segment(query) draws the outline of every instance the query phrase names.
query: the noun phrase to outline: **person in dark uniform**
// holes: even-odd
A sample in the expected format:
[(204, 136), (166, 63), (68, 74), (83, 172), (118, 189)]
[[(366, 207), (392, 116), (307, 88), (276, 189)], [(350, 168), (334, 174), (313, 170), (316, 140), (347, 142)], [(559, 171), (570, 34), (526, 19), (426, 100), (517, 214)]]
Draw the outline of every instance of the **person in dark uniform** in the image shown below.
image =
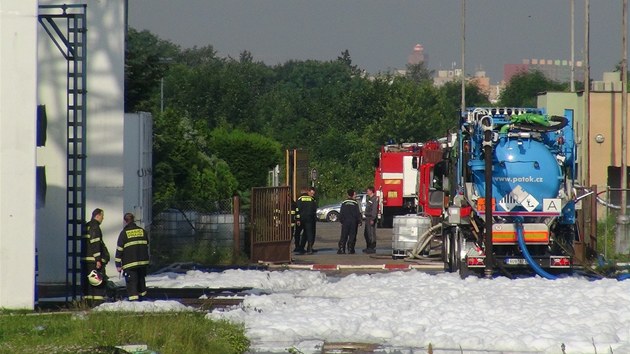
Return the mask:
[[(293, 251), (295, 253), (303, 254), (307, 252), (305, 250), (301, 244), (301, 240), (303, 232), (303, 228), (302, 224), (297, 222), (299, 219), (299, 215), (298, 206), (297, 202), (292, 202), (292, 217), (293, 235), (295, 247)], [(304, 187), (301, 191), (300, 197), (309, 195)]]
[[(298, 253), (303, 254), (305, 253), (310, 254), (314, 253), (313, 247), (315, 235), (316, 212), (317, 208), (317, 203), (314, 196), (308, 194), (312, 194), (308, 193), (299, 197), (296, 203), (297, 204), (296, 211), (296, 224), (303, 229), (304, 233), (301, 238), (300, 243), (300, 248)], [(312, 193), (314, 195), (314, 190)]]
[[(318, 202), (316, 196), (315, 198), (316, 190), (315, 192), (315, 187), (312, 186), (308, 188), (308, 195), (312, 197), (314, 201), (315, 205), (314, 206), (314, 215), (316, 222), (317, 220), (317, 215), (316, 217), (318, 206)], [(313, 252), (317, 252), (317, 251), (314, 247), (314, 243), (317, 238), (316, 228), (317, 224), (317, 222), (312, 223), (313, 232), (312, 230), (313, 240), (313, 246), (312, 250)]]
[(125, 225), (118, 238), (115, 261), (117, 270), (119, 273), (124, 271), (127, 291), (129, 301), (135, 301), (142, 300), (147, 294), (145, 279), (149, 262), (149, 243), (148, 236), (145, 230), (139, 226), (135, 224), (135, 216), (131, 213), (124, 214), (124, 221)]
[(95, 208), (92, 213), (91, 220), (86, 223), (84, 233), (81, 244), (81, 282), (83, 297), (87, 301), (87, 305), (91, 307), (98, 305), (106, 300), (107, 290), (105, 281), (98, 285), (91, 285), (88, 279), (89, 274), (94, 270), (100, 272), (100, 277), (105, 279), (105, 267), (111, 258), (109, 252), (103, 241), (102, 231), (100, 226), (104, 218), (104, 211), (99, 208)]
[(346, 244), (348, 254), (355, 254), (355, 246), (358, 227), (362, 223), (361, 215), (358, 203), (356, 200), (356, 192), (352, 189), (347, 190), (347, 199), (342, 202), (340, 212), (339, 220), (342, 225), (341, 228), (341, 234), (338, 246), (339, 246), (337, 254), (346, 254)]
[(376, 252), (376, 221), (378, 209), (378, 197), (374, 193), (374, 187), (371, 186), (367, 188), (367, 198), (365, 210), (365, 214), (366, 222), (364, 231), (364, 235), (366, 242), (366, 249), (363, 249), (363, 253), (372, 254)]

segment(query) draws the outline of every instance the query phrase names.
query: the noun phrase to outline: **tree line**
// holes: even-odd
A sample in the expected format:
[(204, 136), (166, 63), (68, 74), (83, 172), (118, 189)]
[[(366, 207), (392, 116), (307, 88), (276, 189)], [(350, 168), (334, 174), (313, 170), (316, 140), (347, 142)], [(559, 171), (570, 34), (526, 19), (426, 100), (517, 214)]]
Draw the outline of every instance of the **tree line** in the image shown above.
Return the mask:
[[(368, 75), (354, 64), (348, 51), (343, 51), (337, 59), (328, 61), (306, 60), (291, 60), (281, 64), (269, 65), (255, 60), (250, 52), (244, 50), (238, 58), (220, 57), (212, 46), (196, 47), (184, 49), (147, 31), (140, 31), (130, 28), (127, 35), (125, 75), (125, 112), (148, 111), (154, 116), (153, 187), (154, 209), (158, 210), (174, 201), (205, 201), (229, 198), (236, 193), (245, 194), (253, 187), (266, 186), (269, 171), (276, 165), (284, 166), (284, 149), (299, 148), (309, 150), (311, 167), (319, 171), (317, 185), (321, 197), (341, 200), (347, 188), (362, 189), (373, 183), (374, 163), (381, 145), (392, 142), (422, 142), (442, 137), (457, 127), (461, 97), (461, 82), (451, 82), (439, 87), (433, 86), (432, 73), (423, 63), (409, 66), (405, 76), (382, 73)], [(498, 105), (535, 106), (536, 93), (548, 90), (567, 90), (569, 85), (548, 80), (540, 73), (523, 73), (514, 77), (505, 90)], [(474, 84), (466, 84), (466, 102), (468, 106), (490, 106), (489, 97)]]

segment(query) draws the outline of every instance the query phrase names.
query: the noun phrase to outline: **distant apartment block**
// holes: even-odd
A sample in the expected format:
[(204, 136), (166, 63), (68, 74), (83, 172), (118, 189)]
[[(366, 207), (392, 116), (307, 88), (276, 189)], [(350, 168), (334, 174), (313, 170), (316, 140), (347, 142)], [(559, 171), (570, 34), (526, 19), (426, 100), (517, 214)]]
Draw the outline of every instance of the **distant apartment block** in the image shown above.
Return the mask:
[[(480, 89), (480, 91), (487, 95), (491, 103), (497, 103), (499, 95), (503, 87), (501, 84), (496, 85), (490, 84), (490, 79), (483, 70), (477, 70), (474, 75), (475, 76), (465, 78), (468, 82), (473, 83)], [(462, 69), (453, 69), (451, 70), (438, 70), (436, 75), (433, 80), (434, 86), (440, 87), (448, 82), (455, 81), (461, 82), (462, 73)]]
[[(571, 82), (571, 61), (567, 60), (553, 59), (523, 59), (521, 64), (504, 64), (503, 82), (509, 82), (512, 77), (518, 73), (539, 71), (543, 73), (548, 79), (559, 82)], [(584, 67), (582, 61), (576, 61), (574, 69), (574, 81), (583, 81), (584, 77)]]

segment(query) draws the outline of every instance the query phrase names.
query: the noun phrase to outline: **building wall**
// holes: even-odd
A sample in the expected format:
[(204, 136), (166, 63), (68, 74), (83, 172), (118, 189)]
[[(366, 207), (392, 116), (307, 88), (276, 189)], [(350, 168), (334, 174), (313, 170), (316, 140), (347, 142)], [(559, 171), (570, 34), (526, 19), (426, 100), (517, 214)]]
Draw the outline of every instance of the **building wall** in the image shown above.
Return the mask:
[[(124, 67), (124, 51), (125, 15), (124, 0), (89, 0), (65, 3), (87, 3), (87, 26), (88, 30), (87, 57), (87, 155), (86, 216), (88, 220), (92, 210), (98, 207), (105, 210), (105, 218), (102, 227), (105, 242), (113, 256), (118, 233), (122, 227), (123, 207), (123, 181)], [(39, 250), (40, 282), (65, 282), (66, 278), (66, 106), (66, 61), (42, 27), (38, 25), (38, 80), (39, 104), (46, 104), (48, 118), (47, 145), (37, 150), (37, 165), (46, 167), (47, 190), (45, 207), (37, 211), (37, 245)], [(113, 259), (106, 270), (110, 275), (115, 273)], [(64, 4), (59, 1), (45, 0), (39, 4)]]
[[(622, 96), (621, 92), (592, 92), (591, 97), (590, 132), (591, 160), (591, 178), (592, 184), (597, 184), (599, 190), (605, 190), (607, 183), (607, 170), (608, 166), (621, 166), (621, 158), (622, 154), (621, 143), (621, 102)], [(604, 138), (603, 143), (598, 143), (595, 138), (600, 133)], [(626, 164), (630, 163), (628, 152), (626, 150)], [(626, 128), (626, 139), (628, 139), (627, 130)]]
[(0, 0), (0, 308), (32, 308), (34, 300), (35, 248), (35, 196), (36, 112), (37, 108), (36, 85), (37, 0)]
[[(621, 92), (590, 92), (590, 112), (589, 119), (587, 123), (584, 112), (584, 97), (582, 93), (572, 93), (552, 92), (538, 96), (538, 106), (547, 108), (548, 115), (562, 115), (565, 109), (574, 109), (575, 120), (574, 125), (577, 148), (578, 178), (579, 183), (585, 186), (597, 185), (598, 191), (606, 190), (608, 183), (608, 166), (621, 166)], [(596, 141), (596, 137), (600, 133), (604, 139), (601, 143)], [(630, 164), (630, 155), (626, 150), (626, 163)], [(599, 213), (600, 218), (604, 215), (603, 211)]]

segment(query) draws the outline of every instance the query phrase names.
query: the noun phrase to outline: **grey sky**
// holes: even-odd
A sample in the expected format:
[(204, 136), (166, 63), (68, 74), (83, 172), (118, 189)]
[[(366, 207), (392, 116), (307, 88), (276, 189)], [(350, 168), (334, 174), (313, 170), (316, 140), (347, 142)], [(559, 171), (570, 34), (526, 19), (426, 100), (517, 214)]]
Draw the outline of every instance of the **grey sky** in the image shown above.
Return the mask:
[[(147, 29), (160, 37), (185, 47), (212, 45), (220, 56), (237, 57), (244, 49), (252, 52), (254, 58), (271, 65), (284, 62), (290, 59), (309, 59), (328, 60), (335, 59), (343, 50), (348, 49), (355, 64), (371, 73), (404, 67), (408, 56), (417, 42), (424, 46), (430, 70), (450, 69), (454, 61), (460, 67), (461, 55), (461, 0), (177, 0), (129, 0), (129, 25), (139, 30)], [(520, 63), (523, 58), (570, 59), (570, 0), (466, 0), (466, 73), (471, 74), (478, 68), (485, 70), (493, 83), (501, 80), (504, 63)], [(622, 0), (591, 0), (590, 45), (591, 77), (596, 80), (601, 79), (602, 72), (612, 70), (622, 57), (621, 42)], [(575, 60), (583, 60), (584, 36), (584, 0), (575, 0)]]

